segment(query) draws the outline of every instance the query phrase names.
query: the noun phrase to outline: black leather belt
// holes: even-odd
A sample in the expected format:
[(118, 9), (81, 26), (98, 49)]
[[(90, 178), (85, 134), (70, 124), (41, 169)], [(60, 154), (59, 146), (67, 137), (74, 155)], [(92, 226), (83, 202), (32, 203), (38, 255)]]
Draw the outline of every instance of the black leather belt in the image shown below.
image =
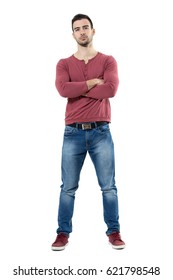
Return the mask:
[(81, 129), (86, 130), (95, 128), (102, 125), (108, 124), (108, 122), (98, 121), (100, 122), (95, 122), (87, 123), (89, 122), (85, 123), (76, 123), (68, 124), (68, 126), (75, 127), (79, 129)]

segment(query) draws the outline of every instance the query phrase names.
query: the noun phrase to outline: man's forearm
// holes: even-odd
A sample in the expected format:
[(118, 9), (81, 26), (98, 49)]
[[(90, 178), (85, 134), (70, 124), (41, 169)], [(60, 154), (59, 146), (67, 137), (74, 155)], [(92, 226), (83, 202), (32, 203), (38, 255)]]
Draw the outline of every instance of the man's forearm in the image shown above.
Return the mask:
[(99, 86), (93, 87), (89, 92), (88, 90), (87, 97), (95, 99), (103, 99), (110, 98), (114, 97), (117, 91), (119, 82), (118, 79), (115, 84), (115, 82), (113, 83), (106, 83), (98, 85)]

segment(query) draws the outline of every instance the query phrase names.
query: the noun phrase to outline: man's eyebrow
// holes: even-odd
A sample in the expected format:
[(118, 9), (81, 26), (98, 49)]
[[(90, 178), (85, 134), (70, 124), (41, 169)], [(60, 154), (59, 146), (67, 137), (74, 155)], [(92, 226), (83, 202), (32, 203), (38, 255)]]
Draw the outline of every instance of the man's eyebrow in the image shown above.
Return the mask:
[[(82, 28), (87, 27), (89, 27), (89, 25), (83, 25)], [(81, 27), (75, 27), (73, 30), (79, 29)]]

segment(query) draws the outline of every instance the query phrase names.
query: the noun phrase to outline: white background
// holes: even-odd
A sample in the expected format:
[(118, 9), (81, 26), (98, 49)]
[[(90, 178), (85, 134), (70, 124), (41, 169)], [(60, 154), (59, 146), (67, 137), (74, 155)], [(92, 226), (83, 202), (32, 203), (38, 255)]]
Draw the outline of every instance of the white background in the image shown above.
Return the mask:
[[(106, 276), (105, 272), (108, 267), (121, 266), (161, 266), (161, 276), (140, 276), (140, 279), (170, 279), (172, 252), (172, 192), (173, 182), (172, 178), (173, 154), (172, 145), (173, 141), (172, 130), (172, 99), (173, 89), (172, 82), (173, 44), (171, 39), (173, 22), (171, 1), (137, 0), (92, 1), (24, 0), (5, 0), (0, 2), (0, 130), (0, 163), (1, 181), (0, 185), (1, 245), (0, 250), (3, 260), (0, 274), (6, 279), (13, 279), (13, 269), (18, 267), (27, 268), (33, 267), (44, 268), (65, 268), (69, 265), (75, 268), (94, 268), (105, 271), (94, 278), (101, 279), (114, 279), (115, 276)], [(118, 251), (112, 249), (105, 234), (106, 229), (102, 215), (102, 200), (94, 169), (88, 156), (81, 174), (80, 187), (77, 193), (73, 223), (73, 232), (70, 238), (70, 245), (62, 252), (52, 252), (50, 248), (56, 236), (59, 187), (61, 183), (60, 170), (61, 151), (66, 100), (59, 95), (54, 86), (56, 62), (61, 58), (69, 56), (76, 51), (76, 44), (72, 37), (71, 20), (76, 13), (84, 13), (89, 15), (93, 21), (96, 32), (93, 44), (98, 51), (115, 56), (118, 64), (120, 84), (116, 97), (111, 100), (112, 110), (112, 120), (111, 129), (115, 144), (116, 160), (116, 178), (119, 196), (121, 234), (127, 245), (126, 250)], [(54, 279), (50, 275), (39, 279)], [(83, 276), (84, 280), (95, 277)], [(26, 275), (17, 278), (26, 279)], [(125, 279), (132, 279), (129, 274)], [(139, 275), (132, 278), (138, 279)]]

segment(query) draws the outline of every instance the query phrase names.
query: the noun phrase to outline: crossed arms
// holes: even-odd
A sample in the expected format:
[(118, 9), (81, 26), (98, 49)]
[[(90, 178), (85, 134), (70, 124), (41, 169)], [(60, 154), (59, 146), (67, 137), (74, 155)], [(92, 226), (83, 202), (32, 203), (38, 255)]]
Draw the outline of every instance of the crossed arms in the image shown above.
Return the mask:
[(56, 68), (56, 79), (55, 84), (58, 91), (62, 97), (71, 98), (75, 98), (81, 96), (86, 96), (90, 98), (99, 99), (114, 97), (116, 93), (118, 87), (119, 81), (118, 77), (117, 64), (113, 57), (108, 57), (107, 64), (106, 62), (106, 66), (104, 69), (104, 73), (103, 77), (99, 78), (94, 78), (89, 80), (77, 82), (73, 81), (70, 81), (70, 78), (69, 73), (65, 64), (63, 60), (60, 60)]

